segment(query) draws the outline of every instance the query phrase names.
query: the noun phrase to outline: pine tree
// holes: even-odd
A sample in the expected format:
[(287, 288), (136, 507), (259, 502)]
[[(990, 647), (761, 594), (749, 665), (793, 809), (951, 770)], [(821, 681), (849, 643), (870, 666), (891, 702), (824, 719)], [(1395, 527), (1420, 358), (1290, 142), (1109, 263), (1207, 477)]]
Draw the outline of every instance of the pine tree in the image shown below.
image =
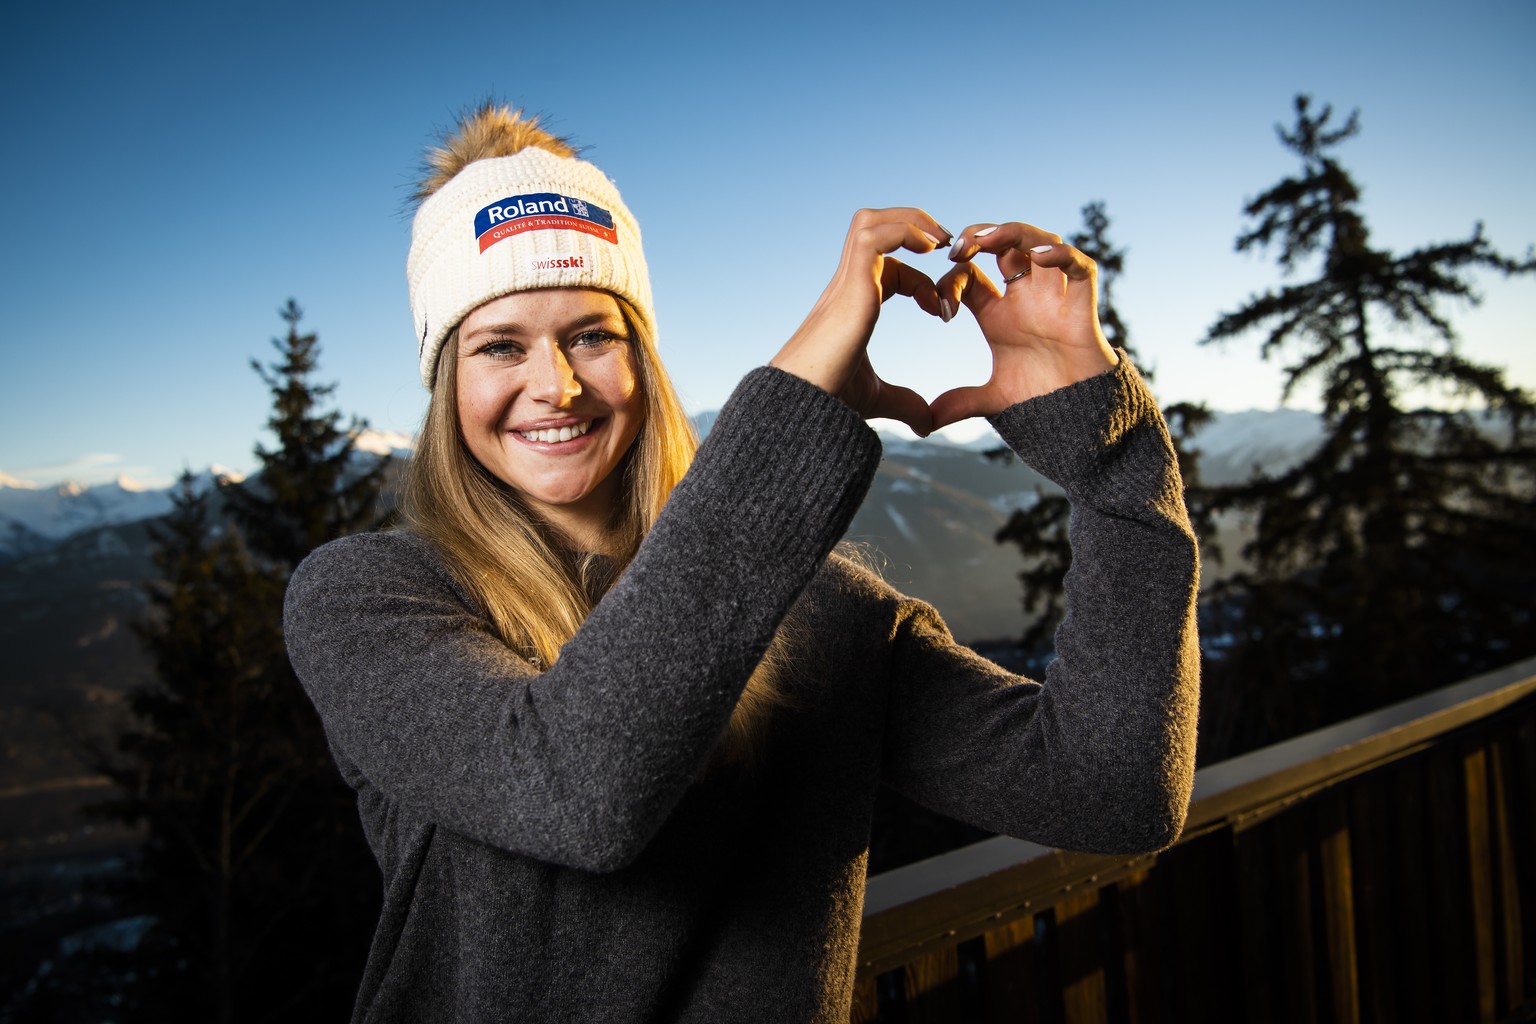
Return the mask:
[[(1053, 637), (1066, 611), (1063, 580), (1072, 563), (1068, 531), (1070, 504), (1061, 492), (1039, 490), (1034, 504), (1014, 511), (995, 536), (996, 542), (1015, 544), (1026, 561), (1019, 577), (1023, 586), (1023, 607), (1032, 620), (1019, 643), (1035, 668), (1043, 665), (1054, 653)], [(1067, 240), (1098, 265), (1099, 319), (1108, 343), (1136, 360), (1135, 351), (1129, 340), (1129, 331), (1114, 302), (1114, 288), (1124, 270), (1126, 253), (1109, 238), (1110, 219), (1101, 200), (1082, 207), (1083, 228)], [(1164, 410), (1175, 440), (1188, 497), (1197, 493), (1197, 453), (1188, 447), (1188, 439), (1210, 418), (1205, 406), (1193, 403), (1179, 403)], [(1197, 517), (1203, 539), (1211, 535), (1208, 517)], [(1012, 457), (1009, 449), (1002, 448), (988, 454), (997, 457)], [(1142, 376), (1150, 382), (1154, 376), (1151, 368), (1141, 368)], [(1200, 507), (1192, 500), (1192, 511)]]
[(355, 436), (366, 424), (354, 418), (344, 431), (339, 411), (321, 411), (321, 404), (334, 390), (334, 385), (318, 384), (312, 379), (318, 365), (318, 336), (298, 332), (302, 311), (292, 299), (279, 312), (289, 328), (285, 337), (271, 341), (279, 358), (267, 366), (253, 359), (251, 365), (272, 393), (273, 411), (267, 425), (279, 441), (275, 449), (256, 447), (260, 470), (252, 481), (228, 489), (229, 504), (253, 551), (290, 571), (312, 549), (337, 537), (379, 525), (378, 501), (385, 469), (382, 460), (360, 473), (356, 464)]
[[(103, 765), (124, 795), (108, 812), (143, 827), (145, 839), (134, 875), (123, 887), (119, 913), (153, 919), (135, 956), (138, 978), (123, 1009), (130, 1020), (230, 1022), (291, 1010), (309, 999), (343, 1013), (350, 991), (322, 992), (316, 982), (317, 965), (350, 986), (358, 965), (324, 946), (319, 961), (294, 955), (315, 953), (315, 941), (292, 941), (304, 918), (332, 914), (335, 894), (319, 889), (316, 869), (292, 854), (337, 831), (334, 821), (314, 820), (313, 779), (330, 765), (315, 748), (311, 712), (295, 700), (280, 629), (268, 611), (282, 601), (282, 574), (251, 559), (238, 534), (210, 524), (209, 499), (185, 474), (174, 497), (173, 511), (152, 531), (159, 578), (145, 587), (150, 613), (136, 628), (155, 664), (157, 680), (128, 697), (134, 723), (119, 739), (118, 756)], [(316, 930), (331, 943), (334, 925), (327, 920)]]
[(318, 410), (330, 387), (313, 385), (318, 339), (298, 332), (299, 308), (290, 301), (281, 313), (290, 328), (273, 366), (252, 365), (273, 393), (276, 449), (257, 448), (262, 475), (248, 484), (221, 487), (234, 527), (211, 523), (209, 501), (184, 478), (173, 512), (156, 534), (156, 563), (163, 577), (148, 589), (150, 613), (140, 631), (156, 665), (158, 681), (130, 698), (134, 722), (109, 770), (127, 795), (114, 812), (146, 827), (144, 853), (122, 909), (154, 918), (140, 951), (142, 981), (125, 1011), (135, 1020), (258, 1021), (299, 1014), (302, 1019), (341, 1019), (352, 1004), (377, 908), (380, 878), (362, 837), (353, 794), (336, 772), (318, 717), (288, 663), (282, 635), (282, 598), (288, 575), (313, 545), (374, 523), (382, 464), (359, 473), (353, 465), (352, 435), (339, 430), (340, 414)]
[[(1306, 381), (1320, 384), (1325, 437), (1315, 454), (1289, 472), (1221, 490), (1215, 506), (1255, 515), (1255, 535), (1246, 552), (1252, 566), (1216, 616), (1237, 644), (1220, 667), (1236, 701), (1248, 701), (1260, 714), (1235, 741), (1243, 746), (1303, 730), (1499, 665), (1533, 649), (1529, 584), (1536, 566), (1536, 529), (1529, 511), (1536, 471), (1531, 396), (1507, 384), (1500, 369), (1466, 360), (1441, 305), (1449, 299), (1477, 303), (1470, 272), (1528, 273), (1536, 262), (1503, 256), (1486, 241), (1480, 223), (1465, 240), (1434, 244), (1400, 255), (1372, 246), (1360, 205), (1361, 189), (1332, 154), (1360, 129), (1358, 110), (1338, 126), (1328, 105), (1315, 112), (1307, 96), (1297, 96), (1293, 128), (1277, 128), (1282, 144), (1300, 159), (1302, 168), (1249, 202), (1244, 211), (1253, 223), (1237, 240), (1237, 251), (1274, 249), (1285, 276), (1308, 268), (1309, 279), (1260, 294), (1217, 320), (1202, 343), (1216, 343), (1262, 329), (1261, 356), (1285, 354), (1284, 397)], [(1412, 334), (1429, 336), (1424, 345), (1408, 346)]]

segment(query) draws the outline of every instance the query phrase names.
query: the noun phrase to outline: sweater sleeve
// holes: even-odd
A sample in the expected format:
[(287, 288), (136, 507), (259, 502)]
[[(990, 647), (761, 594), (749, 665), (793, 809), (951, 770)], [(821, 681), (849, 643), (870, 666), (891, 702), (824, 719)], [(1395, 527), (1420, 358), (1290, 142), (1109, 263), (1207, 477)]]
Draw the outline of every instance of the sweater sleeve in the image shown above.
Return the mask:
[[(547, 862), (597, 871), (618, 869), (638, 855), (696, 776), (725, 727), (735, 703), (784, 614), (846, 527), (873, 478), (881, 446), (855, 412), (832, 396), (778, 369), (762, 368), (744, 378), (632, 563), (547, 671), (539, 673), (510, 650), (469, 607), (424, 545), (381, 534), (349, 538), (319, 549), (297, 569), (288, 589), (284, 623), (291, 660), (325, 724), (333, 749), (386, 797), (464, 835)], [(815, 458), (807, 458), (805, 437), (815, 438)]]
[(1066, 577), (1067, 612), (1056, 636), (1056, 655), (1041, 684), (1013, 676), (954, 643), (933, 610), (913, 601), (901, 605), (885, 756), (887, 781), (927, 806), (988, 829), (1052, 846), (1106, 852), (1149, 850), (1173, 843), (1181, 829), (1192, 785), (1199, 670), (1195, 614), (1199, 554), (1183, 502), (1176, 460), (1158, 409), (1135, 370), (1124, 357), (1116, 369), (1006, 410), (991, 419), (996, 430), (1026, 462), (1064, 487), (1071, 502), (1072, 566)]

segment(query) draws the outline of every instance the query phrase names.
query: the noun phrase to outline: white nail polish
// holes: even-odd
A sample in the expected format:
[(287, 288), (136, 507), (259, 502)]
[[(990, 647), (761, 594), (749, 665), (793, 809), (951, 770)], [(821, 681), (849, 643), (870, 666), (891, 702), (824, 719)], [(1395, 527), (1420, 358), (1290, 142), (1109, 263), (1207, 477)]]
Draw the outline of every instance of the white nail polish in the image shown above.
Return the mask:
[(1052, 251), (1055, 247), (1052, 245), (1041, 245), (1032, 247), (1031, 251), (1037, 253), (1043, 253)]
[(951, 306), (947, 298), (941, 298), (941, 320), (946, 323), (950, 321), (954, 314)]
[(977, 231), (973, 237), (983, 237), (989, 235), (997, 230), (997, 226), (996, 225)]
[(957, 259), (959, 255), (964, 249), (967, 243), (963, 235), (955, 238), (948, 255), (951, 260)]
[(919, 231), (934, 247), (938, 247), (940, 244), (938, 239), (924, 231)]

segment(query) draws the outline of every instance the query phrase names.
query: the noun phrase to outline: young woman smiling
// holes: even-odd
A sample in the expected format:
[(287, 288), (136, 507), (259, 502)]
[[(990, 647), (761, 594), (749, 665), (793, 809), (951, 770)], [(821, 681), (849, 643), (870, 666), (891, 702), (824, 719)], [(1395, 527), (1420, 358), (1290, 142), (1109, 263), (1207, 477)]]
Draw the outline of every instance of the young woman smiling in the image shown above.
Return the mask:
[[(1178, 836), (1191, 783), (1198, 673), (1193, 609), (1198, 561), (1164, 424), (1135, 371), (1103, 342), (1091, 261), (1054, 235), (1020, 222), (974, 224), (954, 235), (919, 208), (859, 211), (836, 273), (802, 325), (769, 364), (744, 378), (700, 447), (660, 364), (639, 230), (611, 182), (533, 122), (489, 104), (465, 119), (433, 160), (414, 225), (408, 270), (423, 379), (432, 396), (402, 501), (404, 528), (330, 543), (301, 565), (290, 586), (285, 624), (293, 662), (321, 715), (384, 875), (384, 906), (354, 1015), (356, 1020), (846, 1021), (851, 997), (871, 809), (881, 782), (972, 824), (1049, 844), (1096, 850), (1154, 850)], [(920, 431), (983, 414), (1023, 459), (1062, 485), (1074, 503), (1069, 609), (1044, 683), (1014, 677), (955, 643), (934, 611), (831, 553), (869, 486), (881, 449), (865, 417), (897, 417)], [(988, 382), (927, 400), (876, 375), (866, 352), (883, 300), (899, 294), (946, 323), (964, 306), (980, 325), (994, 358)], [(954, 267), (936, 282), (889, 255), (946, 246)], [(997, 258), (1000, 285), (971, 262), (984, 252)]]
[(645, 414), (628, 329), (615, 297), (605, 292), (580, 287), (517, 292), (492, 300), (472, 311), (458, 328), (455, 375), (460, 430), (469, 453), (480, 466), (522, 498), (529, 511), (581, 549), (616, 555), (608, 530), (621, 479), (615, 471), (638, 435)]

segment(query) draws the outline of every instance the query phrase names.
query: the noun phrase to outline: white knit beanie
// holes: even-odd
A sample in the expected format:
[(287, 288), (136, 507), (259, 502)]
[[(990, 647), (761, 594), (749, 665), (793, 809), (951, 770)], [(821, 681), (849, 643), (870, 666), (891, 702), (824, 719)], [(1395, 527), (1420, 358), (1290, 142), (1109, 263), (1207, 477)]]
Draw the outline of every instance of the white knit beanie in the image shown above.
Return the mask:
[(414, 218), (407, 273), (423, 383), (432, 388), (441, 345), (467, 314), (485, 302), (513, 292), (556, 287), (587, 287), (610, 292), (629, 302), (654, 338), (655, 326), (651, 292), (638, 225), (613, 184), (598, 168), (583, 160), (531, 146), (511, 155), (474, 159), (422, 203)]

